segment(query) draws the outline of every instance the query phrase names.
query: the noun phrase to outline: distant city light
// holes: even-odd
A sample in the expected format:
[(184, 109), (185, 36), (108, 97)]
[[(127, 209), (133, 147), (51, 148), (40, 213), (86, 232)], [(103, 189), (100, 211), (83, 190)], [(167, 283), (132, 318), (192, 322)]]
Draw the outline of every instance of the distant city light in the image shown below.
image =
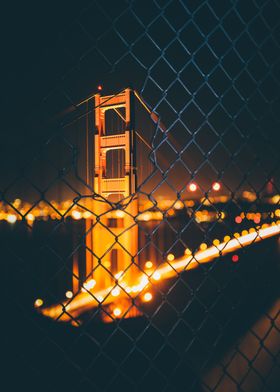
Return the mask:
[(115, 308), (113, 311), (114, 316), (118, 317), (119, 316), (121, 315), (121, 309), (119, 308)]
[(72, 218), (76, 220), (80, 220), (82, 217), (82, 216), (81, 212), (77, 211), (78, 210), (73, 210), (71, 214)]
[(28, 213), (30, 214), (27, 214), (26, 218), (28, 219), (26, 220), (33, 222), (35, 219), (34, 215), (32, 213)]
[(174, 208), (177, 210), (183, 209), (184, 207), (184, 203), (182, 201), (178, 200), (177, 200), (174, 205)]
[(235, 218), (235, 222), (238, 224), (242, 223), (242, 219), (241, 216), (236, 216)]
[(197, 189), (197, 185), (195, 183), (191, 183), (189, 186), (189, 190), (192, 192), (195, 192)]
[(215, 191), (219, 191), (221, 188), (221, 184), (218, 182), (214, 182), (212, 186), (212, 189)]
[(35, 300), (34, 305), (36, 308), (41, 307), (43, 304), (44, 303), (42, 299), (39, 298)]
[(17, 219), (16, 215), (12, 214), (8, 214), (10, 215), (7, 215), (7, 221), (10, 223), (15, 223)]

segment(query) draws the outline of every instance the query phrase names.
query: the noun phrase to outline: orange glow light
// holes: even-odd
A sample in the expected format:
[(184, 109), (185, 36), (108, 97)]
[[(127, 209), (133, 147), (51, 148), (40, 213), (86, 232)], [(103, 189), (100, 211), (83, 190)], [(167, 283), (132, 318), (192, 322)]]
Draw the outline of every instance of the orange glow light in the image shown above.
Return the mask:
[(83, 217), (82, 216), (81, 212), (77, 211), (78, 210), (73, 210), (71, 215), (73, 219), (78, 220), (79, 220)]
[(71, 299), (73, 296), (73, 292), (71, 291), (67, 291), (65, 294), (66, 298)]
[(200, 250), (206, 250), (207, 248), (207, 244), (205, 243), (201, 243), (200, 248)]
[(167, 255), (167, 260), (169, 261), (173, 261), (175, 258), (174, 254), (171, 253)]
[(121, 315), (121, 309), (119, 308), (115, 308), (113, 312), (114, 316), (118, 317), (119, 316)]
[(212, 189), (215, 191), (219, 191), (221, 188), (221, 186), (219, 182), (214, 182), (212, 186)]
[(151, 261), (147, 261), (145, 264), (145, 268), (149, 269), (153, 267), (153, 263)]
[(15, 223), (17, 219), (16, 215), (12, 214), (8, 214), (10, 215), (7, 215), (7, 221), (10, 223)]
[(143, 299), (146, 303), (147, 302), (151, 301), (153, 297), (151, 293), (149, 292), (148, 292), (144, 294)]
[(197, 189), (197, 185), (195, 183), (191, 183), (189, 186), (189, 190), (192, 192), (195, 192)]
[(155, 272), (152, 277), (153, 277), (154, 280), (160, 280), (161, 276), (159, 272)]
[(117, 287), (113, 289), (111, 293), (113, 297), (114, 296), (118, 296), (120, 293), (120, 289), (121, 288)]

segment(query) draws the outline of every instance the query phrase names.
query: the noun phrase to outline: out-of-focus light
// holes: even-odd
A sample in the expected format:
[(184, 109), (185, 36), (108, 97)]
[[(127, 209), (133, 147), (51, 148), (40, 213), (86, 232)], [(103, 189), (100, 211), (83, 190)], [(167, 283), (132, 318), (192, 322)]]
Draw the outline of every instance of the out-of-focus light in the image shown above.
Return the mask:
[(207, 244), (205, 243), (201, 243), (200, 246), (200, 250), (206, 250), (207, 248)]
[(235, 254), (235, 255), (232, 256), (232, 262), (238, 262), (239, 260), (239, 256)]
[(156, 280), (160, 280), (161, 276), (159, 272), (157, 270), (152, 276), (153, 279)]
[(248, 234), (248, 231), (247, 230), (243, 230), (241, 233), (243, 237), (244, 236)]
[(69, 292), (68, 290), (65, 294), (66, 298), (71, 299), (73, 296), (73, 292), (69, 290)]
[(85, 213), (84, 211), (82, 215), (84, 219), (87, 219), (91, 217), (92, 215), (90, 211), (85, 211)]
[(147, 221), (151, 220), (152, 217), (152, 213), (150, 212), (144, 212), (146, 213), (141, 214), (141, 219), (145, 221)]
[(238, 224), (239, 224), (243, 221), (242, 220), (241, 216), (236, 216), (235, 218), (235, 222)]
[(114, 316), (118, 317), (119, 316), (120, 316), (122, 312), (120, 308), (115, 308), (113, 311)]
[(151, 261), (147, 261), (145, 264), (145, 268), (149, 269), (153, 267), (153, 263)]
[(195, 183), (191, 183), (189, 186), (189, 190), (192, 192), (195, 192), (197, 189), (197, 185)]
[(93, 288), (96, 284), (96, 281), (94, 279), (90, 279), (89, 281), (84, 284), (84, 287), (89, 290)]
[(182, 201), (178, 200), (177, 200), (174, 205), (174, 208), (177, 210), (183, 209), (184, 205)]
[(188, 248), (186, 248), (184, 252), (185, 255), (191, 255), (192, 253), (192, 251)]
[(212, 185), (212, 189), (215, 191), (219, 191), (221, 188), (221, 184), (218, 182), (214, 182)]
[(104, 265), (106, 268), (110, 268), (111, 266), (111, 262), (107, 260), (105, 262), (104, 260)]
[(167, 260), (169, 261), (173, 261), (175, 258), (174, 254), (171, 253), (167, 255)]
[(120, 288), (119, 287), (115, 287), (111, 292), (112, 296), (118, 296), (120, 293)]
[(226, 242), (226, 244), (229, 240), (230, 242), (231, 237), (227, 235), (227, 236), (224, 237), (224, 242)]
[(175, 214), (175, 213), (174, 209), (169, 209), (167, 212), (168, 216), (174, 216)]
[(82, 217), (82, 216), (81, 212), (77, 211), (78, 210), (73, 210), (71, 214), (72, 218), (76, 220), (80, 220)]
[(16, 215), (12, 214), (8, 214), (7, 217), (7, 221), (10, 223), (15, 223), (17, 219)]
[(144, 275), (141, 277), (140, 283), (140, 287), (141, 291), (149, 282), (149, 280), (148, 276)]
[(118, 218), (123, 218), (125, 214), (124, 211), (120, 210), (116, 210), (116, 212), (115, 213)]
[(13, 205), (16, 209), (17, 208), (19, 207), (21, 203), (21, 199), (18, 198), (14, 200)]
[(151, 301), (153, 297), (151, 293), (149, 292), (148, 292), (144, 294), (143, 299), (146, 303), (147, 302)]
[(236, 234), (235, 232), (233, 236), (236, 238), (239, 238), (240, 236), (240, 235), (237, 231)]
[(213, 245), (216, 246), (217, 246), (221, 243), (220, 242), (218, 239), (214, 239), (213, 241)]
[(26, 218), (28, 219), (26, 220), (33, 222), (35, 219), (34, 215), (32, 213), (28, 213), (30, 214), (27, 214)]
[(253, 220), (254, 220), (254, 223), (259, 224), (261, 219), (260, 218), (259, 216), (255, 216)]
[(42, 299), (39, 298), (35, 300), (34, 305), (36, 308), (41, 307), (43, 304), (44, 303)]
[(115, 273), (115, 278), (118, 279), (122, 276), (123, 272), (124, 271), (119, 271), (116, 275)]
[(100, 83), (97, 87), (98, 92), (99, 91), (102, 91), (102, 87), (103, 88), (101, 84)]

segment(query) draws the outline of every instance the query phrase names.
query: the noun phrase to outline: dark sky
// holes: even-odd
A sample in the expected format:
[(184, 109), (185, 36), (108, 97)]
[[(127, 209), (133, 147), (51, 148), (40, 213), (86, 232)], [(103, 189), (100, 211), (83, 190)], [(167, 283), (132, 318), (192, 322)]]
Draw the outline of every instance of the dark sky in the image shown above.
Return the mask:
[[(1, 187), (5, 188), (10, 181), (17, 176), (39, 150), (38, 146), (46, 141), (58, 126), (59, 121), (53, 122), (54, 116), (95, 91), (98, 83), (104, 84), (104, 93), (113, 93), (129, 85), (138, 89), (156, 112), (160, 114), (170, 134), (164, 139), (161, 134), (153, 142), (161, 156), (166, 156), (169, 163), (158, 161), (159, 169), (168, 172), (167, 178), (176, 189), (182, 183), (180, 177), (185, 178), (185, 186), (191, 175), (207, 189), (207, 179), (215, 180), (221, 178), (230, 189), (236, 189), (243, 180), (247, 188), (261, 187), (271, 173), (279, 182), (278, 146), (279, 136), (280, 27), (280, 13), (278, 3), (273, 1), (200, 1), (196, 2), (164, 1), (78, 1), (62, 1), (58, 2), (35, 2), (6, 4), (2, 14), (3, 21), (1, 25), (3, 38), (2, 75), (3, 118), (1, 153), (1, 166), (6, 168), (2, 173)], [(41, 158), (35, 158), (34, 165), (38, 164)], [(181, 154), (181, 162), (176, 151)]]

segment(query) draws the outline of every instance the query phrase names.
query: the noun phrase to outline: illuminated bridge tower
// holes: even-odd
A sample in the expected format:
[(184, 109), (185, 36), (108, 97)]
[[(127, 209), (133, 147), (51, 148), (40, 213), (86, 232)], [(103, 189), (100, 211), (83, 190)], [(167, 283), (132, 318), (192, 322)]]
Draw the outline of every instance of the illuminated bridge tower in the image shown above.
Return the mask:
[[(95, 218), (86, 220), (86, 244), (87, 248), (86, 255), (86, 279), (95, 279), (97, 288), (102, 289), (114, 282), (113, 276), (122, 271), (128, 270), (124, 273), (124, 280), (128, 283), (132, 281), (133, 270), (135, 272), (136, 257), (138, 249), (138, 229), (134, 219), (138, 212), (138, 201), (135, 194), (136, 188), (135, 144), (134, 129), (134, 115), (133, 106), (134, 92), (129, 88), (116, 95), (106, 96), (95, 95), (95, 123), (96, 133), (94, 139), (94, 192), (98, 195), (90, 201), (90, 208)], [(112, 132), (108, 115), (110, 111), (114, 112), (123, 128)], [(119, 208), (115, 206), (119, 201)]]

